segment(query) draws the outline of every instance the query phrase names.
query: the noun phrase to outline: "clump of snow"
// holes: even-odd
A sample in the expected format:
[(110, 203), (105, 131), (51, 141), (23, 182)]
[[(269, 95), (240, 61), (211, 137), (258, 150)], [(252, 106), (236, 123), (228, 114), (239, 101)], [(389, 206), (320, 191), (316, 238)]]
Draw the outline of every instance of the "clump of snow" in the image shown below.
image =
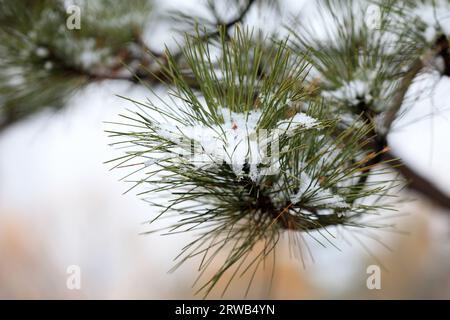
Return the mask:
[(35, 51), (36, 56), (41, 57), (39, 58), (44, 58), (48, 56), (49, 54), (49, 52), (47, 48), (41, 47), (37, 47)]
[[(245, 162), (251, 163), (251, 175), (255, 176), (256, 164), (262, 160), (258, 158), (257, 146), (257, 142), (255, 138), (258, 120), (261, 114), (257, 111), (245, 114), (234, 113), (222, 108), (222, 115), (225, 123), (221, 126), (214, 126), (208, 127), (203, 125), (193, 126), (175, 126), (171, 124), (161, 124), (157, 131), (159, 135), (177, 144), (178, 147), (177, 152), (182, 152), (183, 147), (190, 147), (193, 140), (194, 144), (194, 153), (189, 160), (194, 164), (199, 166), (210, 165), (222, 165), (224, 162), (230, 165), (234, 172), (238, 176), (242, 176)], [(252, 153), (252, 161), (249, 161), (249, 153)]]
[(348, 204), (340, 195), (334, 194), (329, 190), (320, 186), (318, 179), (314, 180), (305, 172), (301, 172), (299, 180), (300, 180), (299, 190), (294, 194), (289, 195), (290, 201), (294, 204), (298, 203), (305, 199), (310, 203), (317, 207), (338, 208), (349, 208)]
[(311, 129), (318, 126), (319, 122), (315, 119), (303, 113), (297, 113), (294, 117), (286, 121), (282, 121), (278, 123), (277, 127), (281, 130), (283, 130), (288, 136), (292, 136), (294, 132), (294, 130), (300, 127), (306, 128), (307, 129)]
[[(267, 104), (271, 102), (272, 101), (276, 100), (277, 96), (278, 95), (274, 92), (269, 92), (267, 93), (260, 93), (258, 96), (258, 97), (261, 101), (263, 104)], [(291, 105), (292, 101), (292, 96), (290, 95), (288, 95), (283, 102), (284, 105)]]
[(309, 201), (313, 202), (316, 206), (325, 206), (329, 208), (349, 208), (349, 204), (344, 200), (344, 198), (339, 195), (331, 193), (331, 191), (327, 189), (322, 188), (318, 188), (315, 194)]
[(352, 80), (343, 82), (341, 86), (333, 90), (323, 90), (321, 93), (322, 97), (329, 100), (343, 103), (348, 106), (358, 106), (359, 103), (364, 103), (371, 106), (372, 109), (379, 111), (384, 111), (396, 87), (395, 82), (386, 80), (380, 80), (383, 76), (384, 69), (380, 63), (370, 68), (359, 67), (354, 73)]
[(51, 70), (53, 67), (53, 63), (50, 61), (46, 61), (44, 65), (44, 69), (49, 70)]
[[(237, 113), (223, 107), (219, 112), (224, 120), (224, 124), (208, 127), (203, 125), (195, 126), (179, 126), (168, 123), (159, 124), (155, 130), (158, 135), (177, 145), (172, 150), (173, 154), (182, 154), (181, 159), (185, 159), (199, 168), (208, 168), (221, 166), (225, 163), (229, 165), (237, 177), (247, 176), (254, 182), (270, 190), (271, 197), (274, 205), (281, 208), (288, 201), (294, 204), (301, 203), (320, 208), (320, 214), (330, 214), (334, 211), (324, 209), (337, 209), (350, 208), (344, 198), (322, 186), (318, 177), (311, 177), (305, 170), (301, 170), (297, 183), (298, 187), (295, 192), (286, 190), (286, 185), (290, 185), (294, 181), (287, 182), (284, 175), (279, 175), (280, 162), (278, 158), (268, 155), (266, 148), (269, 139), (273, 145), (279, 137), (273, 139), (265, 137), (261, 139), (261, 135), (258, 129), (258, 124), (262, 111), (256, 110), (246, 113)], [(276, 127), (281, 134), (290, 137), (296, 129), (304, 130), (317, 129), (321, 122), (303, 113), (298, 113), (290, 119), (279, 121)], [(263, 177), (270, 174), (276, 174), (278, 178), (271, 187), (263, 184)], [(146, 166), (156, 164), (159, 160), (150, 160), (145, 163)], [(173, 155), (162, 159), (174, 158)]]
[[(271, 142), (276, 145), (280, 135), (292, 136), (296, 129), (311, 129), (319, 125), (319, 121), (303, 113), (298, 113), (291, 119), (280, 121), (276, 127), (279, 130), (272, 134), (264, 130), (258, 130), (258, 124), (262, 111), (256, 110), (246, 113), (237, 113), (223, 107), (220, 111), (225, 123), (208, 127), (203, 125), (193, 126), (175, 126), (169, 123), (159, 125), (157, 131), (160, 136), (175, 143), (180, 147), (177, 152), (186, 147), (190, 150), (192, 141), (194, 141), (194, 154), (189, 158), (193, 163), (200, 166), (207, 165), (221, 165), (225, 163), (229, 164), (235, 174), (241, 178), (244, 174), (244, 167), (248, 164), (249, 176), (253, 181), (258, 182), (262, 177), (270, 172), (275, 164), (273, 160), (279, 150), (275, 150), (269, 158), (267, 147)], [(190, 145), (185, 145), (187, 140)]]
[(77, 45), (81, 51), (78, 57), (79, 64), (86, 70), (88, 70), (92, 68), (104, 60), (110, 55), (110, 50), (107, 48), (97, 48), (96, 41), (92, 37), (88, 39), (84, 39), (78, 42)]
[(295, 204), (300, 202), (305, 193), (307, 192), (310, 187), (314, 185), (313, 181), (309, 175), (302, 171), (299, 178), (300, 182), (299, 189), (295, 194), (291, 194), (289, 197), (291, 202)]
[(25, 79), (24, 75), (25, 71), (20, 67), (11, 67), (3, 69), (3, 73), (5, 74), (8, 79), (7, 84), (8, 85), (12, 87), (17, 87), (22, 85), (25, 84)]
[(322, 95), (324, 98), (337, 100), (346, 102), (352, 105), (357, 105), (360, 101), (368, 102), (372, 101), (373, 98), (370, 92), (371, 90), (371, 86), (369, 82), (358, 79), (356, 79), (346, 83), (338, 89), (331, 91), (323, 91)]

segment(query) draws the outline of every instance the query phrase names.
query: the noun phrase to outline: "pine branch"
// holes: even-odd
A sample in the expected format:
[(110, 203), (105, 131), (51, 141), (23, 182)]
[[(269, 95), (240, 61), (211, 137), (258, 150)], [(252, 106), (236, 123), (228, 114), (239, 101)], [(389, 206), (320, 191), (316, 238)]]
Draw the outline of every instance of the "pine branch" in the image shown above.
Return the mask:
[[(372, 129), (368, 154), (378, 154), (369, 163), (374, 166), (385, 161), (405, 177), (408, 181), (411, 189), (418, 190), (431, 201), (448, 209), (448, 196), (432, 183), (408, 166), (402, 167), (400, 160), (395, 161), (382, 150), (389, 150), (386, 138), (394, 121), (398, 118), (400, 109), (403, 105), (408, 91), (419, 73), (437, 57), (442, 57), (444, 64), (443, 75), (447, 75), (450, 67), (449, 41), (445, 35), (438, 36), (434, 42), (428, 43), (422, 33), (428, 25), (424, 24), (412, 9), (418, 3), (397, 3), (389, 1), (380, 2), (382, 10), (385, 10), (385, 20), (380, 20), (380, 29), (370, 29), (360, 17), (364, 10), (364, 5), (361, 12), (353, 6), (352, 2), (326, 1), (324, 7), (334, 19), (335, 27), (328, 31), (328, 41), (316, 40), (315, 32), (301, 22), (299, 33), (289, 26), (289, 29), (296, 40), (292, 43), (295, 50), (310, 52), (311, 62), (323, 78), (313, 85), (321, 84), (319, 90), (315, 90), (315, 94), (321, 94), (324, 89), (328, 93), (327, 102), (339, 104), (337, 111), (343, 113), (348, 110), (356, 117), (360, 117), (367, 124), (374, 126), (374, 119), (379, 115), (383, 115), (384, 128), (380, 131)], [(362, 69), (377, 72), (375, 80), (361, 76)], [(364, 92), (357, 88), (355, 80), (364, 82), (367, 86)], [(359, 182), (360, 188), (364, 188), (367, 177), (362, 175)], [(384, 83), (395, 84), (394, 90), (385, 87)], [(391, 93), (382, 98), (376, 98), (387, 92)], [(396, 39), (395, 44), (388, 41), (392, 38)], [(369, 172), (372, 166), (368, 166), (364, 171)], [(438, 35), (443, 30), (436, 30)], [(391, 37), (383, 37), (388, 33)], [(339, 8), (336, 3), (342, 4)]]
[(406, 95), (409, 89), (417, 75), (422, 69), (424, 65), (421, 58), (419, 58), (414, 61), (404, 77), (403, 77), (395, 95), (392, 105), (388, 109), (385, 114), (384, 119), (384, 126), (387, 133), (390, 129), (393, 122), (397, 119), (398, 113), (403, 104)]
[[(125, 39), (123, 43), (113, 38), (115, 43), (113, 47), (121, 61), (118, 65), (114, 65), (102, 70), (86, 69), (75, 63), (71, 57), (65, 56), (65, 50), (53, 46), (53, 42), (58, 41), (51, 38), (45, 38), (47, 34), (39, 30), (37, 34), (44, 34), (44, 39), (51, 39), (35, 43), (35, 47), (42, 47), (50, 53), (45, 60), (55, 66), (46, 80), (50, 82), (52, 74), (57, 70), (64, 78), (78, 78), (76, 86), (69, 88), (71, 82), (67, 80), (67, 90), (63, 90), (38, 103), (32, 103), (37, 111), (41, 105), (55, 105), (60, 108), (70, 92), (74, 92), (79, 88), (88, 83), (94, 81), (112, 80), (127, 81), (135, 83), (144, 82), (151, 85), (155, 85), (167, 80), (164, 76), (163, 69), (167, 67), (167, 61), (165, 53), (160, 54), (151, 50), (143, 41), (141, 35), (142, 31), (134, 26), (129, 26), (130, 32), (126, 31), (119, 37)], [(30, 30), (33, 26), (33, 21), (37, 21), (42, 18), (40, 14), (46, 8), (47, 4), (37, 5), (31, 8), (27, 7), (25, 1), (20, 0), (15, 4), (3, 4), (5, 16), (0, 16), (0, 23), (5, 24), (6, 28), (14, 28), (12, 24), (17, 24), (17, 29), (32, 34)], [(34, 112), (30, 110), (23, 114), (19, 111), (21, 102), (13, 100), (3, 107), (2, 115), (0, 119), (0, 132), (4, 130), (27, 114)], [(251, 8), (257, 1), (249, 0), (241, 10), (237, 17), (226, 23), (219, 23), (217, 30), (203, 36), (203, 41), (208, 41), (219, 36), (219, 28), (223, 27), (228, 31), (236, 24), (242, 21)], [(34, 43), (30, 39), (26, 39), (27, 35), (18, 34), (13, 41), (9, 40), (11, 32), (5, 31), (0, 32), (7, 52), (12, 51), (11, 56), (18, 55), (14, 51), (27, 44), (27, 42)], [(90, 35), (94, 31), (98, 20), (85, 15), (85, 19), (91, 19), (87, 34), (96, 38), (103, 36), (109, 39), (115, 31), (106, 29), (110, 34), (101, 29), (100, 34)], [(129, 51), (127, 47), (129, 43), (133, 43), (142, 51), (137, 56)], [(59, 19), (64, 19), (65, 14), (63, 8), (56, 7), (56, 14)], [(186, 79), (190, 84), (192, 88), (198, 88), (198, 83), (186, 74)], [(7, 63), (6, 67), (14, 68), (14, 64), (18, 65), (25, 62), (11, 59), (11, 63)], [(10, 21), (11, 17), (9, 16), (11, 12), (17, 12), (22, 18)], [(109, 8), (108, 0), (104, 0), (97, 9), (105, 3), (105, 11)], [(126, 75), (124, 65), (134, 66)], [(90, 13), (89, 6), (83, 9), (84, 14)], [(83, 35), (75, 37), (75, 41), (83, 40)], [(132, 3), (141, 5), (145, 2), (138, 0)], [(109, 44), (101, 38), (97, 43)], [(63, 21), (56, 23), (52, 28), (64, 23)], [(111, 19), (117, 10), (111, 9), (112, 14)], [(180, 54), (174, 56), (178, 62)], [(28, 87), (31, 91), (35, 84)], [(42, 66), (33, 66), (33, 68), (42, 68)], [(85, 27), (81, 30), (84, 34)], [(11, 95), (10, 90), (6, 95)], [(54, 30), (44, 30), (46, 32)], [(25, 105), (30, 104), (25, 101)], [(23, 21), (24, 25), (20, 25)]]
[[(372, 181), (363, 188), (358, 188), (358, 179), (362, 176), (385, 174), (383, 166), (365, 170), (372, 160), (365, 153), (366, 138), (370, 132), (369, 126), (352, 125), (336, 134), (338, 121), (329, 118), (331, 106), (308, 98), (304, 90), (307, 63), (302, 57), (294, 55), (284, 42), (276, 42), (267, 48), (264, 39), (254, 39), (249, 32), (236, 28), (234, 37), (228, 37), (223, 26), (218, 45), (203, 41), (202, 35), (187, 37), (181, 51), (187, 66), (199, 86), (195, 91), (185, 79), (186, 70), (175, 63), (175, 57), (168, 52), (168, 66), (163, 68), (171, 85), (169, 95), (172, 101), (161, 101), (165, 107), (150, 102), (145, 104), (136, 102), (142, 109), (125, 118), (132, 121), (128, 131), (111, 131), (112, 136), (125, 139), (120, 144), (131, 147), (126, 156), (118, 160), (122, 163), (143, 158), (152, 163), (136, 172), (145, 175), (135, 179), (136, 186), (157, 185), (141, 194), (158, 197), (159, 193), (169, 191), (173, 197), (156, 218), (170, 212), (180, 214), (180, 220), (168, 228), (170, 233), (206, 229), (198, 240), (202, 243), (191, 251), (183, 252), (180, 264), (220, 243), (220, 247), (212, 249), (214, 255), (226, 245), (231, 248), (223, 267), (199, 289), (208, 294), (225, 272), (234, 267), (238, 268), (258, 241), (274, 244), (284, 231), (308, 232), (325, 230), (327, 226), (350, 225), (357, 227), (373, 227), (362, 222), (361, 218), (387, 207), (381, 200), (394, 185), (396, 181)], [(259, 146), (255, 139), (262, 131), (279, 132), (274, 140), (266, 140), (265, 147)], [(158, 179), (154, 176), (166, 171), (164, 178)], [(268, 145), (274, 146), (276, 150), (266, 151)], [(265, 247), (266, 255), (274, 249)], [(204, 244), (203, 238), (214, 244)], [(256, 266), (265, 258), (260, 256)], [(214, 48), (215, 58), (211, 58)]]

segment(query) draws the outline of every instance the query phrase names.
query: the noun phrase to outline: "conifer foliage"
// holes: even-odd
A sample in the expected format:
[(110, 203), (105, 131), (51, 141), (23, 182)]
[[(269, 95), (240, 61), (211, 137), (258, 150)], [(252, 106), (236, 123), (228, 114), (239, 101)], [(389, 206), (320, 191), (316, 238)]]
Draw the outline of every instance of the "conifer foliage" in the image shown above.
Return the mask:
[[(200, 231), (200, 235), (183, 250), (180, 261), (203, 254), (206, 267), (217, 252), (229, 250), (229, 258), (216, 275), (202, 286), (208, 292), (227, 270), (239, 264), (234, 272), (257, 269), (274, 248), (284, 230), (304, 232), (336, 225), (359, 226), (361, 215), (369, 215), (378, 209), (378, 204), (363, 200), (370, 196), (383, 196), (391, 186), (383, 182), (371, 182), (363, 187), (361, 183), (369, 173), (366, 167), (371, 158), (364, 149), (371, 125), (354, 125), (344, 128), (339, 128), (339, 119), (335, 118), (332, 108), (320, 99), (311, 99), (304, 88), (307, 74), (305, 59), (288, 48), (285, 42), (275, 42), (267, 49), (263, 40), (252, 41), (252, 35), (238, 28), (230, 39), (221, 30), (219, 42), (207, 43), (200, 36), (187, 37), (182, 53), (191, 76), (199, 85), (194, 91), (184, 79), (186, 72), (175, 65), (173, 56), (168, 56), (170, 66), (166, 71), (166, 76), (174, 85), (170, 90), (172, 105), (168, 103), (161, 107), (154, 103), (143, 104), (137, 101), (140, 110), (129, 116), (131, 130), (111, 133), (127, 139), (133, 150), (119, 160), (121, 164), (147, 164), (142, 168), (145, 178), (136, 183), (148, 185), (145, 195), (155, 196), (159, 192), (171, 190), (174, 197), (158, 216), (177, 212), (181, 220), (169, 227), (169, 232)], [(261, 240), (265, 244), (257, 259), (245, 261), (250, 251)], [(273, 58), (263, 60), (264, 54)], [(370, 172), (382, 174), (380, 169)]]
[[(246, 17), (254, 10), (280, 10), (272, 2), (257, 0), (237, 0), (226, 3), (234, 12), (227, 20), (217, 11), (225, 6), (223, 0), (208, 1), (208, 8), (214, 21), (178, 13), (173, 21), (190, 26), (175, 49), (156, 54), (146, 46), (142, 36), (153, 8), (151, 1), (72, 1), (82, 9), (83, 26), (75, 32), (66, 32), (67, 1), (0, 1), (0, 129), (46, 107), (61, 108), (70, 93), (89, 82), (108, 79), (128, 80), (148, 87), (150, 99), (138, 102), (131, 97), (122, 97), (132, 108), (108, 129), (113, 145), (124, 147), (124, 156), (110, 161), (114, 167), (128, 170), (126, 178), (142, 190), (140, 195), (159, 211), (150, 221), (173, 215), (177, 217), (175, 222), (166, 226), (167, 233), (190, 232), (194, 236), (177, 258), (177, 267), (192, 258), (200, 258), (198, 291), (208, 295), (227, 272), (233, 280), (244, 274), (253, 275), (269, 258), (274, 259), (277, 245), (284, 234), (309, 235), (318, 242), (333, 245), (331, 227), (351, 230), (395, 228), (366, 219), (396, 208), (391, 204), (392, 190), (408, 181), (408, 186), (446, 208), (450, 207), (449, 197), (429, 181), (401, 162), (389, 148), (388, 137), (393, 125), (417, 98), (410, 89), (420, 74), (436, 73), (441, 77), (450, 76), (450, 4), (449, 0), (397, 1), (388, 0), (370, 1), (317, 0), (317, 11), (312, 20), (299, 14), (285, 21), (274, 34), (246, 25)], [(211, 277), (202, 277), (218, 256), (227, 257)]]
[(76, 5), (79, 11), (80, 25), (75, 25), (73, 30), (68, 30), (68, 19), (71, 13), (69, 3), (64, 1), (0, 0), (0, 100), (1, 104), (0, 115), (0, 130), (17, 121), (45, 108), (60, 109), (71, 94), (91, 81), (101, 80), (107, 78), (120, 78), (124, 71), (124, 64), (132, 64), (129, 68), (135, 68), (137, 63), (144, 63), (143, 55), (145, 51), (141, 49), (140, 37), (151, 9), (151, 3), (145, 0), (132, 0), (127, 3), (107, 0), (91, 1), (74, 1), (72, 5)]

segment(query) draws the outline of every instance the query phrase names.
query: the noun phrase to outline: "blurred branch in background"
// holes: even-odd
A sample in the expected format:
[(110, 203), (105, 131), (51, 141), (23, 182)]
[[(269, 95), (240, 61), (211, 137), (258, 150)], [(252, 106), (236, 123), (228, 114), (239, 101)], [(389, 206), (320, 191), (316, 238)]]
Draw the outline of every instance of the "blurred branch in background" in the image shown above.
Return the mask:
[[(200, 288), (207, 295), (224, 274), (235, 267), (234, 274), (257, 268), (275, 248), (283, 229), (305, 232), (316, 230), (325, 231), (330, 226), (385, 229), (394, 225), (371, 226), (364, 224), (363, 218), (371, 214), (383, 214), (383, 210), (395, 210), (401, 200), (392, 207), (384, 203), (399, 182), (391, 174), (379, 181), (375, 177), (384, 176), (383, 169), (394, 168), (407, 179), (411, 188), (420, 192), (439, 205), (448, 208), (448, 196), (438, 190), (435, 185), (386, 153), (390, 150), (388, 138), (394, 124), (418, 93), (412, 89), (419, 75), (426, 74), (439, 58), (443, 60), (442, 30), (438, 29), (432, 34), (417, 14), (415, 5), (408, 2), (397, 3), (387, 0), (376, 6), (378, 13), (374, 23), (367, 19), (369, 2), (330, 0), (318, 2), (316, 21), (297, 19), (293, 25), (287, 26), (291, 39), (270, 34), (258, 38), (246, 28), (237, 28), (230, 34), (230, 25), (242, 20), (241, 16), (221, 25), (219, 42), (212, 38), (217, 32), (205, 32), (186, 37), (181, 52), (184, 65), (168, 52), (168, 63), (162, 67), (171, 99), (159, 99), (164, 105), (163, 109), (150, 100), (144, 102), (128, 99), (138, 106), (137, 112), (122, 116), (133, 123), (115, 122), (127, 130), (108, 130), (112, 139), (121, 138), (117, 143), (127, 150), (125, 155), (117, 159), (117, 167), (143, 166), (131, 173), (145, 175), (132, 180), (134, 187), (149, 183), (150, 187), (141, 194), (150, 197), (162, 191), (172, 190), (173, 204), (163, 205), (155, 220), (167, 213), (187, 216), (167, 229), (178, 232), (204, 229), (208, 223), (214, 226), (186, 247), (177, 266), (197, 255), (204, 256), (199, 268), (201, 273), (229, 241), (234, 244), (220, 270)], [(279, 130), (287, 123), (293, 132), (281, 132), (279, 141), (282, 157), (274, 162), (279, 169), (266, 176), (265, 169), (272, 166), (263, 159), (251, 162), (252, 147), (239, 140), (244, 129), (254, 135), (257, 130)], [(192, 145), (177, 145), (178, 139), (187, 139), (200, 147), (193, 158), (179, 159), (177, 152)], [(257, 240), (265, 241), (264, 249), (244, 270), (240, 270)], [(224, 143), (213, 151), (210, 143), (200, 140), (203, 135)], [(208, 165), (195, 162), (197, 153), (213, 160)], [(322, 38), (316, 30), (310, 30), (314, 23), (327, 34)], [(173, 173), (170, 177), (159, 179), (158, 174), (162, 171)], [(253, 2), (248, 2), (241, 13), (247, 13)], [(186, 80), (186, 74), (190, 74), (196, 86)], [(158, 120), (161, 115), (170, 119), (170, 123)], [(445, 68), (433, 70), (445, 76)], [(204, 130), (204, 134), (192, 134), (193, 130)], [(325, 241), (332, 242), (326, 235), (320, 234)], [(403, 22), (412, 20), (418, 22), (413, 25)], [(186, 209), (186, 202), (195, 202)], [(313, 126), (308, 125), (307, 119), (314, 122)], [(217, 156), (217, 150), (226, 154)]]
[(58, 109), (62, 107), (71, 94), (91, 81), (124, 76), (123, 64), (128, 64), (136, 73), (141, 65), (150, 64), (141, 47), (140, 37), (152, 8), (151, 3), (145, 0), (133, 0), (126, 3), (107, 0), (74, 2), (81, 10), (82, 27), (70, 31), (66, 25), (68, 14), (67, 10), (68, 2), (60, 1), (35, 1), (23, 0), (15, 1), (1, 0), (0, 5), (0, 52), (2, 57), (0, 61), (0, 95), (1, 99), (0, 122), (0, 130), (29, 115), (48, 107)]
[[(0, 78), (0, 132), (13, 123), (45, 108), (60, 109), (72, 94), (92, 81), (111, 80), (124, 80), (136, 83), (142, 81), (152, 84), (159, 84), (163, 77), (161, 68), (167, 66), (167, 59), (164, 53), (160, 54), (149, 49), (142, 37), (147, 20), (151, 17), (153, 6), (152, 1), (136, 0), (118, 3), (110, 0), (73, 2), (81, 8), (83, 27), (78, 30), (67, 30), (66, 25), (67, 15), (67, 5), (60, 1), (19, 1), (0, 1), (0, 51), (2, 55)], [(214, 26), (224, 26), (228, 32), (235, 24), (243, 22), (245, 16), (256, 3), (267, 1), (250, 0), (233, 2), (232, 6), (236, 6), (234, 17), (225, 22), (216, 9), (222, 1), (209, 1), (208, 6), (215, 20), (203, 21), (204, 41), (210, 41), (219, 35), (218, 29), (214, 30)], [(438, 205), (449, 208), (450, 197), (439, 189), (431, 182), (408, 167), (402, 169), (397, 165), (402, 161), (396, 161), (396, 167), (410, 182), (410, 187), (422, 193)], [(424, 66), (420, 59), (405, 77), (398, 91), (396, 100), (386, 114), (387, 128), (395, 120), (411, 83)], [(448, 75), (448, 40), (445, 34), (440, 34), (432, 50), (446, 62), (442, 75)], [(369, 40), (370, 30), (361, 32), (362, 40), (356, 38), (336, 39), (347, 43), (350, 56), (357, 50), (361, 50), (359, 43), (351, 42), (365, 40)], [(174, 12), (173, 16), (186, 25), (193, 26), (197, 18)], [(330, 57), (335, 61), (339, 59), (339, 51), (331, 50)], [(332, 75), (339, 76), (338, 83), (346, 78), (338, 73), (329, 71), (328, 76)], [(293, 31), (294, 37), (304, 37), (305, 31)], [(374, 52), (384, 50), (380, 45), (376, 45)], [(321, 55), (326, 54), (325, 47), (320, 45)], [(190, 79), (191, 86), (196, 87), (195, 79)], [(358, 58), (346, 56), (343, 60), (353, 59)], [(309, 40), (309, 49), (315, 48)], [(406, 11), (397, 9), (403, 16)], [(385, 146), (381, 145), (376, 151), (382, 150)], [(360, 109), (351, 110), (357, 114)], [(415, 51), (416, 56), (423, 53)], [(312, 53), (320, 56), (316, 50)]]

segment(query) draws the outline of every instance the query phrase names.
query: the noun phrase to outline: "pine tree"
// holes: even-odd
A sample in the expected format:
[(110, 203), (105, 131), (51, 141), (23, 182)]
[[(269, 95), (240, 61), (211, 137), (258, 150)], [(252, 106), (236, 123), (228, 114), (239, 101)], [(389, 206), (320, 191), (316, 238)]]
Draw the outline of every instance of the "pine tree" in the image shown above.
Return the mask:
[[(107, 0), (95, 2), (75, 1), (83, 13), (83, 26), (74, 32), (66, 31), (67, 2), (0, 1), (0, 86), (0, 126), (4, 128), (45, 107), (61, 108), (69, 95), (88, 82), (109, 79), (128, 80), (148, 87), (154, 99), (139, 102), (130, 97), (121, 97), (135, 108), (122, 116), (123, 122), (113, 124), (109, 132), (114, 143), (126, 148), (124, 156), (110, 161), (117, 168), (137, 168), (125, 176), (143, 191), (139, 194), (160, 211), (151, 222), (174, 213), (179, 219), (167, 228), (167, 233), (192, 232), (196, 237), (182, 249), (175, 268), (194, 257), (201, 257), (198, 291), (208, 295), (225, 273), (230, 273), (232, 279), (246, 273), (253, 274), (275, 255), (277, 244), (286, 233), (305, 234), (332, 245), (331, 228), (362, 229), (396, 228), (367, 218), (386, 214), (396, 208), (395, 190), (405, 184), (446, 208), (450, 208), (450, 198), (432, 183), (404, 164), (389, 147), (388, 137), (393, 125), (416, 99), (410, 89), (420, 74), (433, 72), (442, 77), (450, 75), (449, 27), (450, 1), (359, 1), (325, 0), (317, 2), (316, 22), (297, 15), (278, 29), (279, 33), (270, 33), (244, 25), (251, 10), (280, 10), (271, 2), (258, 0), (232, 1), (233, 17), (226, 21), (220, 11), (223, 1), (208, 1), (208, 8), (214, 20), (174, 12), (176, 25), (182, 29), (183, 38), (176, 49), (157, 53), (149, 49), (142, 36), (153, 7), (149, 1), (137, 0), (125, 4)], [(202, 275), (220, 252), (227, 259), (212, 278), (203, 279)], [(167, 94), (160, 95), (154, 90), (162, 85)], [(258, 243), (263, 243), (261, 250), (251, 255)], [(162, 205), (161, 197), (168, 197)]]

